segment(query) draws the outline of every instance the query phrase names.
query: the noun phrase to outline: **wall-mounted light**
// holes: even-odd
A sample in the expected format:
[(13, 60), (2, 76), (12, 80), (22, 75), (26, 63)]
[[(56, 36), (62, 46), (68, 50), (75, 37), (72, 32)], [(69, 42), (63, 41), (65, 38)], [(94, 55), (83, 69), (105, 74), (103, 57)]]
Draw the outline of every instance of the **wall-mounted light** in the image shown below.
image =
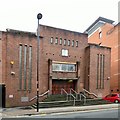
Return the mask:
[(110, 77), (107, 77), (107, 80), (110, 80)]
[(15, 72), (11, 71), (11, 75), (15, 75)]
[(10, 64), (13, 65), (14, 63), (14, 61), (10, 61)]
[(14, 63), (13, 59), (11, 62), (10, 60), (11, 69), (13, 67)]
[(68, 82), (73, 82), (73, 80), (69, 80)]

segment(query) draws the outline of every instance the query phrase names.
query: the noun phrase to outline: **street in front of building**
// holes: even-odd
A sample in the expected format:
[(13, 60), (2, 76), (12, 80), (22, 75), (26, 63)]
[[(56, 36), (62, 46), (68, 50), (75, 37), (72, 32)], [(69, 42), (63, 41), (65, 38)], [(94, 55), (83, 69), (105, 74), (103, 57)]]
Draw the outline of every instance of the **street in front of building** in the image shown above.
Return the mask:
[(67, 112), (63, 113), (59, 113), (51, 114), (46, 114), (34, 116), (31, 116), (31, 118), (118, 118), (118, 109), (111, 109), (107, 110), (101, 110), (87, 111), (83, 111), (73, 112), (67, 113), (69, 112), (65, 113)]
[[(120, 114), (119, 104), (106, 104), (104, 105), (99, 105), (83, 106), (77, 106), (61, 107), (47, 108), (43, 108), (39, 109), (39, 112), (36, 112), (36, 109), (25, 109), (21, 107), (11, 108), (7, 108), (2, 110), (2, 116), (0, 117), (5, 118), (24, 118), (22, 117), (27, 118), (58, 118), (56, 117), (60, 118), (64, 117), (65, 118), (74, 118), (78, 117), (80, 118), (85, 117), (89, 118), (90, 117), (100, 117), (100, 115), (102, 115), (101, 118), (104, 117), (104, 116), (109, 118), (112, 114), (112, 117), (111, 118), (115, 117), (116, 119), (119, 114), (120, 116), (119, 112)], [(107, 111), (111, 110), (110, 111), (110, 112)], [(94, 114), (96, 115), (93, 115)]]
[[(71, 113), (68, 109), (69, 112), (62, 110), (64, 111), (57, 112), (53, 111), (55, 112), (43, 113), (45, 112), (41, 113), (43, 112), (36, 114), (30, 114), (32, 115), (28, 114), (24, 115), (23, 113), (23, 115), (19, 115), (15, 116), (15, 114), (12, 116), (6, 114), (6, 115), (1, 116), (1, 118), (22, 118), (20, 119), (27, 118), (31, 118), (29, 119), (35, 118), (44, 119), (42, 118), (46, 119), (50, 118), (48, 119), (57, 118), (55, 119), (60, 118), (58, 119), (62, 118), (66, 119), (64, 118), (75, 118), (73, 119), (78, 118), (111, 118), (109, 119), (113, 118), (116, 119), (114, 118), (118, 118), (120, 117), (119, 112), (120, 114), (120, 108), (118, 111), (118, 108), (109, 108), (111, 109), (105, 108), (107, 109), (97, 109), (91, 110), (87, 109), (89, 110), (77, 111), (71, 111)], [(11, 112), (14, 112), (14, 110), (12, 111), (11, 109)]]

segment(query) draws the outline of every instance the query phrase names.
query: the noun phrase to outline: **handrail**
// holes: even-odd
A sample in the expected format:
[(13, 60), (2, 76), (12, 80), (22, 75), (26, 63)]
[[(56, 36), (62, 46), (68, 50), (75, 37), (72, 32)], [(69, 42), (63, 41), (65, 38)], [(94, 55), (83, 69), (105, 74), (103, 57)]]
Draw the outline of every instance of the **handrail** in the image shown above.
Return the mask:
[[(39, 95), (39, 97), (42, 97), (50, 92), (50, 90), (48, 90), (42, 94)], [(28, 101), (30, 102), (37, 98), (37, 96), (35, 96)]]
[(86, 96), (84, 94), (80, 93), (79, 96), (80, 94), (80, 102), (82, 100), (81, 97), (82, 95), (84, 98), (84, 106), (86, 103)]
[(76, 99), (74, 95), (70, 93), (70, 94), (74, 99), (73, 107), (74, 105), (75, 107), (75, 99)]
[(91, 93), (85, 89), (82, 90), (89, 94), (95, 96), (97, 98), (98, 97), (95, 93)]
[(61, 88), (61, 94), (63, 94), (62, 90), (63, 92), (64, 90), (64, 93), (68, 94), (65, 89)]
[(78, 94), (75, 90), (74, 90), (71, 88), (70, 89), (70, 93), (73, 91), (76, 95), (76, 101), (78, 97), (79, 92)]
[(68, 100), (68, 96), (69, 94), (64, 90), (66, 89), (61, 88), (61, 94), (63, 94), (63, 91), (67, 96), (67, 102)]

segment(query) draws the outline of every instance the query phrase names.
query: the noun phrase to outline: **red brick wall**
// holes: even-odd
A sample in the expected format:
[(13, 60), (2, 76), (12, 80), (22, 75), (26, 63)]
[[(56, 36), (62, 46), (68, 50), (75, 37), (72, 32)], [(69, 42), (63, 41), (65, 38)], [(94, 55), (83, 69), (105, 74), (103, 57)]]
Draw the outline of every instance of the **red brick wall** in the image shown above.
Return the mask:
[(102, 46), (106, 46), (111, 47), (111, 75), (110, 82), (111, 90), (113, 90), (113, 92), (117, 92), (118, 86), (118, 62), (119, 61), (118, 58), (118, 25), (116, 26), (114, 26), (110, 24), (106, 23), (105, 25), (100, 28), (102, 32), (102, 37), (103, 38), (99, 39), (99, 30), (98, 30), (94, 33), (88, 38), (89, 43), (97, 43), (98, 45), (100, 42)]
[[(32, 37), (27, 34), (22, 35), (22, 34), (18, 32), (19, 33), (11, 33), (7, 32), (9, 33), (5, 33), (3, 37), (3, 66), (3, 81), (5, 81), (6, 87), (6, 105), (9, 106), (21, 106), (26, 104), (21, 102), (21, 97), (26, 97), (27, 95), (30, 99), (31, 98), (36, 95), (36, 62), (36, 37)], [(19, 44), (22, 44), (24, 46), (26, 43), (29, 47), (29, 45), (32, 45), (33, 51), (32, 62), (33, 60), (32, 69), (32, 89), (31, 91), (25, 90), (19, 90)], [(11, 61), (14, 61), (14, 63), (12, 67), (10, 63)], [(11, 75), (11, 71), (15, 72), (15, 75)], [(10, 98), (11, 94), (13, 97), (14, 98)], [(27, 71), (27, 77), (28, 75), (28, 69)], [(23, 66), (22, 68), (24, 68)], [(22, 71), (24, 71), (23, 69)], [(30, 103), (26, 103), (28, 104)]]
[[(3, 77), (3, 81), (5, 81), (6, 87), (6, 104), (8, 107), (11, 106), (21, 106), (26, 105), (32, 103), (26, 102), (21, 102), (21, 97), (28, 97), (29, 99), (35, 96), (36, 94), (36, 71), (37, 51), (37, 39), (35, 36), (31, 36), (29, 35), (31, 34), (22, 32), (16, 31), (9, 31), (5, 33), (4, 32), (3, 39), (3, 63), (5, 63), (3, 67), (3, 73), (4, 71)], [(83, 87), (84, 81), (84, 57), (85, 53), (84, 49), (87, 45), (87, 36), (88, 35), (75, 32), (59, 29), (43, 26), (41, 26), (40, 31), (41, 29), (40, 35), (42, 36), (40, 39), (40, 57), (39, 66), (40, 70), (39, 75), (40, 75), (39, 80), (39, 90), (41, 94), (49, 89), (48, 72), (48, 59), (55, 60), (55, 61), (74, 62), (80, 61), (80, 80), (77, 85), (77, 89), (79, 92), (80, 87)], [(32, 89), (31, 91), (25, 90), (19, 90), (19, 45), (22, 44), (24, 49), (24, 47), (25, 46), (23, 45), (32, 46)], [(55, 37), (72, 40), (79, 41), (78, 47), (77, 48), (74, 44), (74, 47), (66, 45), (67, 46), (57, 44), (57, 45), (53, 43), (52, 45), (50, 42), (50, 38), (52, 37), (56, 38)], [(61, 51), (62, 47), (69, 50), (69, 56), (67, 57), (62, 57), (61, 55)], [(24, 73), (24, 50), (23, 51), (22, 68), (23, 73)], [(12, 67), (10, 63), (11, 61), (15, 61)], [(11, 75), (11, 71), (15, 72), (15, 75)], [(27, 65), (27, 77), (28, 75), (28, 67)], [(24, 80), (24, 74), (23, 75), (22, 73), (22, 77)], [(27, 64), (28, 62), (28, 57), (27, 59)], [(9, 97), (13, 96), (13, 98)]]
[[(85, 64), (86, 66), (85, 59), (86, 53), (85, 49), (88, 45), (88, 39), (86, 34), (70, 31), (62, 29), (55, 28), (42, 25), (40, 27), (40, 50), (39, 71), (39, 90), (40, 94), (46, 91), (52, 87), (52, 83), (49, 77), (49, 75), (50, 71), (53, 76), (54, 77), (58, 75), (62, 76), (63, 78), (64, 74), (66, 78), (71, 76), (72, 77), (77, 77), (79, 78), (77, 82), (76, 89), (79, 93), (84, 87), (86, 83), (85, 82), (84, 84), (86, 75), (85, 72)], [(35, 96), (36, 96), (36, 69), (37, 63), (36, 65), (37, 59), (37, 38), (35, 35), (28, 32), (14, 31), (7, 31), (9, 32), (4, 32), (2, 36), (2, 56), (2, 63), (3, 65), (2, 70), (3, 74), (2, 79), (6, 86), (6, 104), (8, 107), (11, 106), (21, 106), (25, 105), (32, 104), (36, 101), (31, 102), (21, 102), (21, 97), (27, 97), (30, 99)], [(19, 47), (20, 43), (24, 47), (26, 44), (28, 49), (30, 45), (31, 47), (32, 45), (32, 88), (30, 92), (27, 88), (27, 90), (19, 90)], [(49, 67), (48, 60), (55, 61), (64, 62), (79, 63), (79, 67), (77, 73), (69, 74), (70, 73), (62, 74), (52, 73), (49, 69), (50, 65)], [(98, 51), (104, 52), (106, 52), (103, 54), (108, 54), (108, 58), (105, 59), (109, 61), (109, 55), (108, 50), (104, 49), (99, 51), (96, 47), (90, 49), (90, 53), (89, 57), (90, 62), (92, 61), (95, 56), (94, 55), (95, 53), (96, 55)], [(62, 45), (59, 44), (59, 42), (60, 38), (72, 41), (72, 40), (77, 41), (78, 41), (78, 46), (77, 48), (74, 44), (74, 47), (68, 45), (64, 46), (62, 41)], [(68, 57), (64, 57), (60, 54), (62, 49), (66, 49), (70, 52)], [(29, 61), (28, 56), (28, 50), (27, 52), (27, 82), (28, 80), (29, 69), (28, 65)], [(23, 50), (22, 69), (22, 73), (24, 73), (24, 48)], [(91, 85), (93, 84), (91, 81), (90, 84), (89, 89), (93, 92), (94, 92)], [(52, 38), (53, 36), (54, 40), (53, 44), (50, 43), (51, 36)], [(58, 37), (58, 44), (55, 44), (55, 38)], [(11, 66), (10, 62), (14, 60), (14, 64)], [(15, 75), (11, 75), (11, 71), (15, 72)], [(93, 63), (91, 63), (90, 67), (93, 68)], [(22, 74), (22, 79), (24, 79), (24, 74)], [(107, 65), (105, 69), (110, 68)], [(94, 79), (90, 78), (90, 81)], [(108, 86), (106, 89), (109, 90)], [(107, 77), (108, 73), (106, 73)]]
[[(89, 90), (90, 92), (94, 92), (96, 94), (101, 97), (101, 96), (105, 96), (105, 95), (110, 93), (110, 80), (107, 78), (110, 77), (110, 65), (111, 55), (110, 57), (111, 50), (110, 48), (102, 47), (100, 47), (96, 45), (90, 45), (90, 64), (89, 68), (90, 66), (89, 83)], [(104, 67), (104, 88), (97, 88), (97, 54), (101, 54), (105, 56)]]
[[(42, 78), (41, 85), (45, 87), (47, 82), (48, 82), (48, 59), (51, 59), (52, 61), (69, 62), (75, 62), (75, 64), (78, 60), (80, 63), (80, 80), (78, 82), (77, 87), (77, 91), (81, 91), (80, 90), (84, 85), (84, 62), (85, 48), (88, 44), (87, 35), (85, 34), (69, 31), (63, 29), (59, 29), (45, 26), (41, 26), (40, 31), (41, 29), (41, 36), (43, 36), (42, 40), (41, 38), (42, 43), (41, 50), (42, 54), (41, 52), (42, 57), (40, 58), (42, 58), (41, 62), (42, 62), (41, 66), (42, 70), (41, 76)], [(63, 41), (62, 40), (62, 45), (59, 44), (60, 38), (72, 41), (72, 40), (77, 41), (79, 42), (77, 48), (74, 44), (74, 47), (66, 45), (66, 46), (63, 45)], [(68, 50), (69, 52), (69, 56), (67, 57), (62, 57), (61, 52), (62, 48), (64, 48)], [(50, 38), (53, 37), (54, 39), (54, 41), (52, 45), (50, 42)], [(55, 44), (55, 38), (58, 37), (58, 44)], [(70, 77), (69, 74), (65, 76), (68, 77)], [(44, 49), (43, 47), (44, 45)]]

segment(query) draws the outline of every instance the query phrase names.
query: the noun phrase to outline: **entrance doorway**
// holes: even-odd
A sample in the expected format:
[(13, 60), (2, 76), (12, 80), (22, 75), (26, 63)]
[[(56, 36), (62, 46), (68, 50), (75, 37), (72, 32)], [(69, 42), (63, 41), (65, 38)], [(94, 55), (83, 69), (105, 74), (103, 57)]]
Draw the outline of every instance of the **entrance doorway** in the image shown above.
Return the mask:
[(62, 88), (68, 93), (70, 93), (70, 89), (71, 87), (74, 91), (75, 89), (76, 81), (70, 80), (53, 80), (52, 83), (52, 94), (61, 94), (61, 90)]
[(1, 108), (5, 108), (5, 104), (6, 102), (5, 101), (6, 91), (5, 87), (6, 88), (4, 84), (0, 84), (0, 106)]

